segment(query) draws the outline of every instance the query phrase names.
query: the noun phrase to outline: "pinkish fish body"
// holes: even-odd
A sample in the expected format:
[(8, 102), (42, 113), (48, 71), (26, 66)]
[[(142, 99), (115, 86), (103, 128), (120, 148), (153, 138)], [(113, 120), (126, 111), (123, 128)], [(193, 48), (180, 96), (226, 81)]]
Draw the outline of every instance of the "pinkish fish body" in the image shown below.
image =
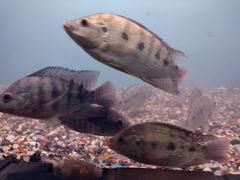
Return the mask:
[(115, 90), (113, 86), (110, 82), (107, 82), (101, 86), (93, 90), (92, 89), (96, 82), (99, 73), (95, 71), (75, 71), (57, 67), (47, 67), (21, 79), (10, 85), (10, 87), (0, 94), (0, 112), (26, 117), (43, 119), (52, 124), (56, 122), (58, 125), (59, 117), (70, 115), (74, 112), (82, 109), (82, 108), (91, 104), (98, 104), (107, 108), (112, 106), (115, 101)]
[(131, 19), (122, 16), (109, 13), (98, 13), (67, 22), (64, 24), (64, 28), (71, 38), (89, 54), (97, 60), (120, 71), (121, 71), (139, 78), (148, 83), (158, 88), (170, 93), (179, 94), (178, 85), (180, 81), (186, 73), (186, 71), (179, 68), (174, 62), (179, 56), (183, 56), (185, 55), (181, 52), (172, 48), (155, 34), (145, 27), (137, 22)]
[(175, 167), (187, 167), (191, 166), (205, 163), (210, 160), (214, 160), (222, 162), (228, 159), (227, 151), (228, 153), (228, 141), (225, 139), (219, 139), (213, 136), (200, 134), (201, 133), (195, 133), (173, 125), (156, 122), (147, 122), (145, 123), (139, 124), (132, 126), (116, 135), (110, 139), (109, 143), (109, 147), (118, 153), (126, 156), (132, 159), (146, 164), (162, 166)]

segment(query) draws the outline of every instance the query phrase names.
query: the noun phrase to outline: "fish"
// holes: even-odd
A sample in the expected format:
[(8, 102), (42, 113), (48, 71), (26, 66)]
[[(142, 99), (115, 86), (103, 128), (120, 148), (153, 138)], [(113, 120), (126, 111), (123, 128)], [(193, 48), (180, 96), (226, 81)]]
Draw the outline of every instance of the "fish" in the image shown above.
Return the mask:
[(198, 130), (202, 132), (206, 133), (209, 131), (210, 125), (210, 120), (214, 120), (215, 119), (217, 114), (216, 109), (216, 104), (213, 100), (206, 96), (204, 96), (200, 90), (194, 89), (196, 90), (193, 90), (189, 98), (189, 107), (187, 119), (184, 121), (182, 127), (188, 128), (189, 129), (193, 131), (197, 131)]
[(62, 116), (76, 111), (89, 104), (98, 104), (107, 107), (111, 107), (115, 102), (116, 96), (115, 89), (112, 83), (109, 81), (94, 89), (92, 89), (95, 85), (99, 75), (99, 71), (92, 71), (88, 70), (80, 71), (71, 70), (60, 67), (47, 67), (45, 68), (26, 76), (18, 80), (12, 84), (4, 91), (0, 95), (0, 112), (18, 116), (41, 119), (48, 123), (53, 122), (58, 122), (58, 116)]
[(113, 150), (120, 154), (125, 156), (131, 159), (145, 164), (169, 167), (175, 167), (184, 168), (205, 163), (211, 160), (222, 162), (226, 162), (228, 160), (228, 156), (229, 140), (226, 138), (218, 138), (212, 135), (205, 135), (200, 133), (196, 133), (177, 126), (160, 122), (144, 122), (146, 123), (137, 124), (130, 127), (124, 130), (110, 139), (108, 142), (108, 146)]
[(86, 106), (80, 110), (72, 113), (72, 114), (65, 116), (59, 117), (61, 123), (71, 129), (81, 133), (88, 133), (100, 136), (112, 136), (116, 134), (129, 127), (130, 127), (131, 123), (122, 115), (117, 111), (111, 108), (107, 108), (103, 106), (95, 105), (88, 105), (90, 106)]
[(134, 84), (121, 91), (120, 92), (117, 97), (117, 101), (114, 107), (118, 110), (121, 111), (132, 110), (133, 108), (136, 109), (140, 107), (153, 95), (154, 90), (155, 89), (150, 86), (146, 84)]
[(179, 94), (178, 85), (188, 71), (180, 68), (175, 64), (175, 60), (181, 57), (186, 57), (184, 53), (171, 47), (157, 35), (150, 30), (148, 28), (132, 19), (119, 15), (111, 13), (96, 13), (65, 22), (63, 26), (67, 34), (83, 49), (96, 60), (102, 63), (122, 72), (136, 77), (166, 92), (174, 94)]
[(191, 106), (196, 98), (200, 97), (201, 95), (202, 97), (202, 93), (201, 89), (197, 88), (194, 88), (191, 93), (188, 99), (188, 103), (190, 107), (191, 107)]

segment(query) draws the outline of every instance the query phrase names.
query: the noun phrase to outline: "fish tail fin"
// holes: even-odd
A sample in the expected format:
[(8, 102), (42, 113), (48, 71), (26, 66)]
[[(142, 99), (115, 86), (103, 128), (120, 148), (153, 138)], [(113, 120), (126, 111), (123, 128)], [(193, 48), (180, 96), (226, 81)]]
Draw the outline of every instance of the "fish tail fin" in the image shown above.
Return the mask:
[(228, 159), (229, 142), (230, 141), (226, 138), (220, 138), (222, 139), (217, 139), (209, 142), (206, 146), (206, 158), (209, 160), (213, 160), (221, 162), (226, 162)]
[(116, 92), (115, 88), (111, 82), (109, 81), (107, 81), (107, 82), (103, 84), (99, 87), (96, 89), (95, 89), (93, 93), (94, 93), (93, 99), (94, 103), (107, 107), (111, 107), (115, 105), (116, 101)]

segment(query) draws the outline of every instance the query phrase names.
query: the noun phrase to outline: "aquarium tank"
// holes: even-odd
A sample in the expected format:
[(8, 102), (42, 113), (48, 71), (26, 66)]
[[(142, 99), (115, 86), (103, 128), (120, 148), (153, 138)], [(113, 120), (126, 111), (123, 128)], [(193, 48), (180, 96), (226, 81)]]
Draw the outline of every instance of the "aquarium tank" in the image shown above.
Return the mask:
[(73, 1), (55, 0), (49, 1), (11, 0), (0, 0), (0, 20), (1, 24), (0, 43), (0, 163), (12, 156), (15, 160), (31, 163), (36, 156), (39, 162), (53, 164), (56, 174), (70, 178), (75, 170), (81, 172), (76, 175), (90, 179), (102, 176), (102, 172), (118, 169), (140, 170), (132, 173), (141, 174), (141, 169), (153, 170), (166, 169), (175, 174), (176, 169), (184, 173), (190, 171), (211, 172), (213, 176), (240, 175), (240, 60), (240, 35), (239, 12), (240, 0), (203, 0), (199, 1), (185, 0), (154, 0), (150, 1), (136, 0), (129, 1), (111, 0)]

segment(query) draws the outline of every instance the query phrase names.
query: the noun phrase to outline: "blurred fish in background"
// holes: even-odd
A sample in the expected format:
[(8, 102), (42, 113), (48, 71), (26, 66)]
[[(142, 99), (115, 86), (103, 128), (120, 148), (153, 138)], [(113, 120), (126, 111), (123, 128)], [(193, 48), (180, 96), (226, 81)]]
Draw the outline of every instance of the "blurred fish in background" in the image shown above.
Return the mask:
[(154, 88), (146, 84), (141, 83), (139, 84), (134, 84), (128, 87), (121, 90), (119, 90), (119, 92), (117, 95), (117, 100), (118, 100), (115, 106), (116, 109), (120, 111), (124, 111), (136, 109), (144, 105), (145, 102), (152, 96), (154, 92)]
[(210, 125), (210, 121), (214, 120), (216, 118), (217, 112), (216, 108), (216, 104), (213, 100), (206, 96), (204, 96), (199, 88), (194, 88), (196, 89), (193, 89), (189, 97), (188, 102), (189, 103), (188, 116), (186, 120), (181, 124), (182, 127), (187, 128), (193, 131), (199, 130), (206, 133), (208, 132)]
[(141, 24), (133, 20), (123, 16), (110, 13), (98, 13), (79, 18), (75, 20), (69, 21), (64, 24), (64, 28), (70, 37), (90, 55), (97, 60), (113, 68), (139, 78), (153, 86), (173, 94), (179, 94), (178, 85), (186, 73), (186, 70), (181, 69), (175, 64), (175, 60), (181, 57), (185, 57), (184, 53), (171, 47), (159, 37), (157, 35)]

